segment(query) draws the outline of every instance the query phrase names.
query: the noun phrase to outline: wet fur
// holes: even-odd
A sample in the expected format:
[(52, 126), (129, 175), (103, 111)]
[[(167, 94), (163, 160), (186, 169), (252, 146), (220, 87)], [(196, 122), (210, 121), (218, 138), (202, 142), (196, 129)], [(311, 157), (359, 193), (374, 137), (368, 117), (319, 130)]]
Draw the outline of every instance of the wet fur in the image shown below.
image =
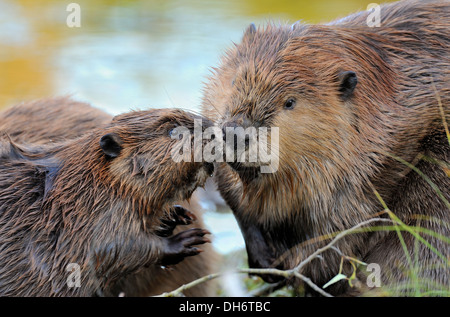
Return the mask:
[[(203, 107), (205, 115), (221, 126), (231, 122), (250, 122), (255, 126), (280, 127), (279, 169), (275, 174), (254, 175), (254, 169), (236, 171), (223, 162), (217, 169), (216, 178), (220, 192), (235, 214), (246, 241), (250, 266), (292, 268), (325, 243), (320, 237), (339, 232), (378, 215), (384, 209), (373, 193), (374, 187), (394, 213), (408, 225), (419, 225), (450, 237), (449, 210), (423, 178), (387, 154), (392, 153), (415, 165), (439, 187), (446, 199), (450, 199), (450, 179), (440, 166), (418, 159), (422, 155), (450, 163), (450, 150), (438, 104), (439, 96), (446, 118), (449, 123), (450, 62), (449, 57), (450, 7), (448, 2), (404, 1), (381, 6), (381, 28), (371, 28), (366, 25), (367, 12), (361, 12), (325, 25), (309, 25), (298, 23), (293, 26), (270, 24), (263, 28), (249, 27), (241, 42), (227, 51), (219, 67), (215, 68), (204, 90)], [(343, 254), (381, 265), (383, 285), (394, 286), (406, 281), (407, 261), (396, 232), (355, 234), (347, 237), (337, 245)], [(425, 289), (434, 285), (448, 286), (450, 273), (447, 265), (422, 243), (418, 246), (419, 277), (425, 280)], [(301, 271), (321, 287), (338, 273), (341, 255), (331, 249)], [(342, 94), (339, 74), (350, 70), (357, 74), (358, 84), (349, 96)], [(342, 281), (327, 289), (334, 294), (358, 294), (360, 290), (349, 289), (347, 281)], [(425, 234), (424, 237), (446, 257), (449, 253), (449, 245)], [(404, 232), (405, 241), (414, 258), (414, 238)], [(287, 110), (282, 107), (289, 97), (297, 101), (295, 109)], [(343, 273), (351, 274), (352, 268), (347, 262)], [(424, 219), (418, 220), (416, 215), (423, 215)]]
[[(72, 296), (117, 295), (115, 286), (119, 281), (140, 272), (158, 271), (154, 268), (166, 246), (165, 240), (155, 234), (174, 200), (182, 201), (188, 196), (182, 189), (196, 178), (186, 177), (201, 168), (199, 164), (191, 166), (174, 165), (168, 153), (172, 139), (166, 138), (162, 147), (158, 142), (167, 135), (167, 129), (177, 123), (187, 126), (192, 125), (192, 118), (182, 111), (158, 110), (131, 113), (119, 116), (109, 123), (108, 115), (82, 104), (64, 98), (41, 101), (40, 106), (27, 104), (8, 110), (1, 121), (1, 126), (15, 138), (37, 143), (33, 145), (18, 145), (7, 136), (3, 137), (0, 149), (0, 233), (2, 242), (0, 252), (3, 263), (0, 270), (2, 295), (35, 296)], [(119, 157), (113, 160), (106, 157), (99, 147), (99, 139), (107, 132), (116, 133), (123, 141), (123, 149)], [(41, 116), (41, 129), (36, 128), (36, 135), (29, 130), (12, 127), (12, 118), (23, 119), (26, 124), (27, 113), (30, 109), (37, 110), (27, 118)], [(81, 267), (81, 288), (68, 288), (65, 281), (70, 273), (65, 271), (68, 263), (78, 263)], [(42, 126), (50, 118), (58, 119), (44, 131)], [(162, 184), (156, 177), (161, 177), (161, 172), (169, 183), (177, 187)], [(51, 136), (52, 141), (70, 140), (49, 145), (35, 145), (40, 143), (47, 143)], [(146, 285), (144, 293), (133, 293), (139, 295), (150, 294), (152, 288)], [(80, 110), (78, 120), (74, 111), (68, 109), (73, 106)], [(65, 109), (61, 108), (61, 104), (68, 105)], [(135, 170), (137, 160), (140, 168)], [(65, 127), (74, 129), (69, 131)]]

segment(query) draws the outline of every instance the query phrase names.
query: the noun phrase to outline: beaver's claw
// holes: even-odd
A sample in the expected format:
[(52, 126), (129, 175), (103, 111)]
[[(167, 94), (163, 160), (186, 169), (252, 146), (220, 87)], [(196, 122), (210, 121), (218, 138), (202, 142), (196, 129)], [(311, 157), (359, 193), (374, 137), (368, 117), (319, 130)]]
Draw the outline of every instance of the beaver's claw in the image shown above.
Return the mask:
[(192, 223), (197, 220), (196, 216), (191, 212), (185, 208), (179, 205), (174, 205), (170, 211), (169, 217), (162, 220), (162, 228), (156, 232), (156, 234), (163, 237), (167, 237), (173, 234), (173, 232), (177, 225), (187, 225)]
[(176, 264), (183, 260), (185, 257), (192, 256), (196, 255), (204, 251), (194, 246), (196, 245), (203, 244), (211, 241), (203, 235), (210, 234), (209, 230), (198, 228), (193, 229), (189, 229), (167, 238), (165, 238), (166, 244), (161, 255), (160, 264), (165, 266), (170, 265)]

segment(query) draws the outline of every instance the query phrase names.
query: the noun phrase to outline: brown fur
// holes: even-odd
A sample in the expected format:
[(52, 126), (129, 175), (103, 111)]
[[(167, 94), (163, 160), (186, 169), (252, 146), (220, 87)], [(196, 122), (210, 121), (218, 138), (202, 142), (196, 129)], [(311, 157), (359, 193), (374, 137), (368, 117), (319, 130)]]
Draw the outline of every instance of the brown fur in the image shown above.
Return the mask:
[[(449, 210), (428, 183), (416, 173), (387, 154), (391, 153), (415, 165), (439, 187), (446, 199), (450, 200), (450, 180), (441, 166), (418, 158), (422, 155), (450, 163), (450, 151), (438, 103), (439, 96), (448, 123), (449, 116), (450, 64), (449, 58), (450, 6), (448, 2), (403, 1), (381, 7), (381, 28), (371, 28), (366, 25), (367, 12), (358, 13), (327, 25), (269, 25), (264, 28), (249, 28), (241, 42), (229, 50), (205, 87), (203, 103), (204, 114), (222, 127), (229, 123), (280, 128), (279, 170), (272, 174), (255, 174), (255, 165), (245, 163), (233, 170), (229, 165), (221, 164), (216, 178), (220, 192), (233, 210), (243, 232), (251, 266), (292, 268), (327, 241), (313, 243), (313, 239), (339, 232), (378, 215), (384, 209), (372, 191), (374, 187), (393, 212), (408, 225), (418, 225), (450, 237)], [(380, 263), (383, 286), (394, 286), (410, 280), (405, 272), (409, 267), (397, 233), (353, 234), (337, 245), (343, 254), (359, 258), (368, 263)], [(448, 264), (422, 243), (415, 248), (415, 239), (403, 231), (404, 238), (412, 259), (417, 259), (420, 270), (417, 275), (424, 281), (423, 289), (437, 285), (447, 289), (450, 275)], [(338, 273), (341, 255), (334, 250), (330, 250), (304, 268), (302, 272), (320, 287)], [(353, 70), (359, 82), (348, 97), (343, 94), (340, 73)], [(424, 238), (448, 259), (449, 245), (441, 240), (424, 234)], [(334, 294), (349, 294), (348, 282), (342, 281), (327, 289)], [(293, 109), (282, 108), (290, 97), (297, 101)], [(352, 270), (349, 264), (344, 273), (350, 275)]]
[(47, 144), (50, 142), (57, 142), (78, 137), (93, 129), (111, 122), (112, 116), (85, 103), (76, 101), (66, 97), (57, 97), (22, 103), (8, 108), (1, 112), (0, 121), (0, 131), (7, 133), (13, 141), (21, 143), (40, 144)]
[[(145, 269), (136, 274), (131, 275), (122, 280), (114, 287), (113, 294), (118, 296), (121, 292), (127, 296), (153, 296), (172, 291), (183, 285), (210, 274), (218, 272), (219, 256), (213, 249), (212, 245), (206, 244), (200, 248), (204, 251), (198, 255), (184, 259), (181, 263), (165, 268), (158, 265), (155, 265)], [(184, 295), (190, 297), (207, 297), (216, 296), (217, 292), (217, 282), (213, 280), (194, 287), (190, 288), (183, 292)], [(176, 228), (175, 233), (185, 230), (185, 228), (205, 227), (201, 217), (202, 212), (195, 191), (189, 202), (186, 201), (181, 204), (189, 210), (194, 212), (198, 220), (191, 225)]]
[[(110, 295), (116, 294), (118, 282), (144, 272), (158, 272), (154, 264), (159, 262), (166, 249), (166, 239), (155, 234), (174, 202), (189, 198), (196, 186), (203, 183), (207, 176), (201, 163), (174, 163), (170, 156), (170, 147), (174, 141), (169, 138), (167, 132), (176, 125), (193, 126), (193, 116), (179, 110), (155, 110), (129, 113), (115, 117), (110, 124), (105, 124), (108, 116), (85, 105), (64, 99), (40, 102), (42, 112), (36, 111), (27, 118), (42, 117), (41, 125), (53, 117), (59, 121), (51, 127), (36, 129), (36, 134), (17, 128), (15, 138), (45, 144), (46, 134), (57, 140), (78, 136), (81, 127), (89, 131), (78, 138), (46, 146), (19, 146), (8, 139), (3, 140), (0, 150), (1, 155), (0, 182), (0, 232), (2, 244), (0, 250), (4, 262), (1, 267), (1, 294), (25, 296)], [(105, 157), (99, 146), (99, 139), (107, 132), (115, 133), (122, 140), (122, 149), (119, 156), (113, 159)], [(69, 273), (64, 270), (68, 263), (78, 263), (81, 267), (81, 288), (68, 288), (65, 281)], [(28, 109), (38, 110), (37, 103), (16, 108), (17, 122), (21, 120), (26, 123)], [(73, 106), (80, 110), (78, 118), (70, 114), (75, 112), (67, 109)], [(70, 105), (62, 112), (57, 109), (61, 102)], [(14, 119), (14, 111), (6, 111), (8, 120)], [(13, 125), (2, 120), (3, 127), (10, 126), (7, 130), (14, 129)], [(207, 242), (199, 236), (190, 235), (200, 243)], [(45, 116), (45, 104), (52, 106)], [(92, 122), (101, 127), (92, 130)], [(92, 121), (81, 122), (91, 116)], [(64, 127), (74, 128), (69, 133)], [(152, 291), (148, 286), (145, 295)], [(197, 277), (198, 271), (190, 273)], [(24, 111), (21, 118), (19, 109)], [(202, 268), (209, 269), (207, 263)]]
[[(0, 113), (0, 131), (7, 133), (13, 141), (21, 143), (46, 144), (50, 142), (58, 142), (79, 137), (88, 132), (109, 123), (113, 117), (108, 114), (85, 103), (73, 100), (67, 96), (22, 103), (6, 109)], [(113, 291), (113, 296), (123, 293), (127, 296), (151, 296), (170, 291), (201, 277), (216, 272), (218, 261), (218, 255), (213, 249), (212, 245), (208, 244), (201, 247), (205, 251), (194, 257), (187, 258), (180, 264), (164, 269), (159, 265), (150, 266), (138, 273), (129, 276), (117, 283)], [(178, 202), (196, 215), (197, 219), (193, 224), (176, 228), (174, 233), (178, 233), (188, 228), (203, 227), (202, 212), (196, 192), (189, 201)], [(215, 282), (209, 282), (186, 290), (184, 294), (191, 297), (212, 296), (216, 294)]]

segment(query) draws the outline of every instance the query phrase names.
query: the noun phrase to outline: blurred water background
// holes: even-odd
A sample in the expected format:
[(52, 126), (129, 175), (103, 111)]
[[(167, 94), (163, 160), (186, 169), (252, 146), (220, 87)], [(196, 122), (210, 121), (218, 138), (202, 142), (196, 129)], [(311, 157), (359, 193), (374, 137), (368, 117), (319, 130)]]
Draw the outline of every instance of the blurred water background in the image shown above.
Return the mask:
[[(293, 23), (298, 20), (313, 23), (326, 22), (366, 8), (373, 1), (355, 0), (291, 0), (243, 0), (214, 1), (196, 0), (166, 0), (134, 1), (80, 0), (76, 2), (81, 8), (81, 27), (69, 28), (65, 22), (70, 12), (66, 11), (68, 4), (76, 1), (53, 0), (0, 0), (0, 108), (19, 102), (38, 98), (70, 94), (76, 99), (88, 102), (112, 114), (116, 114), (133, 109), (176, 107), (200, 112), (201, 89), (211, 66), (215, 66), (224, 50), (234, 42), (239, 42), (244, 29), (253, 21), (257, 26), (270, 20)], [(221, 200), (214, 192), (202, 192), (203, 206), (207, 210), (206, 219), (207, 225), (214, 235), (214, 244), (221, 254), (244, 248), (244, 244), (231, 213), (215, 212)], [(209, 190), (215, 189), (210, 183)]]

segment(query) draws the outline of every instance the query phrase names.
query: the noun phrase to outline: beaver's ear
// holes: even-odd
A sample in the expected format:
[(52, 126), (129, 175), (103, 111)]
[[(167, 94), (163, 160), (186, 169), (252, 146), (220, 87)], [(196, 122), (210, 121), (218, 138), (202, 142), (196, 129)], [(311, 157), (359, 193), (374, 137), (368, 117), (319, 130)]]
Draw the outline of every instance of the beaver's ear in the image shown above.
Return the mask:
[(118, 135), (114, 133), (109, 133), (105, 135), (100, 139), (100, 146), (104, 153), (108, 158), (113, 158), (118, 157), (122, 149), (122, 141)]
[(257, 30), (255, 24), (253, 23), (251, 23), (247, 28), (245, 32), (244, 33), (244, 39), (252, 39)]
[(338, 74), (339, 86), (339, 91), (341, 94), (342, 99), (345, 100), (349, 98), (352, 94), (357, 84), (357, 77), (355, 72), (351, 71), (344, 71)]

